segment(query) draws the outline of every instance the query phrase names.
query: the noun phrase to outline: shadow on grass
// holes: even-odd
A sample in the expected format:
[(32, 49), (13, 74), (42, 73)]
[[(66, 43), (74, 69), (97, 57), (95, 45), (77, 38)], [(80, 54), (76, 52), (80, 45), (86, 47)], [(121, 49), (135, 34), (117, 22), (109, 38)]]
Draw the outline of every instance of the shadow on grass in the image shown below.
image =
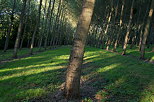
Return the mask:
[(58, 88), (64, 80), (63, 79), (64, 72), (66, 67), (65, 67), (68, 61), (68, 58), (69, 48), (63, 47), (62, 48), (55, 50), (48, 51), (29, 57), (18, 60), (12, 62), (4, 63), (1, 65), (0, 66), (0, 101), (3, 102), (10, 102), (20, 100), (27, 100), (32, 98), (39, 97), (43, 95), (47, 94), (50, 92), (52, 92)]
[[(152, 93), (153, 89), (151, 89), (153, 85), (152, 83), (154, 78), (154, 72), (153, 68), (154, 68), (152, 64), (148, 64), (141, 62), (139, 62), (135, 59), (119, 55), (99, 49), (88, 47), (86, 50), (85, 59), (82, 71), (82, 77), (86, 80), (82, 83), (86, 85), (96, 89), (91, 95), (87, 95), (83, 96), (84, 98), (93, 97), (99, 100), (111, 101), (116, 102), (133, 101), (137, 101), (144, 100), (143, 98), (149, 97)], [(0, 66), (0, 99), (2, 102), (23, 101), (40, 97), (45, 96), (50, 93), (58, 89), (60, 85), (64, 82), (66, 67), (68, 61), (69, 53), (70, 51), (68, 47), (64, 47), (59, 49), (51, 51), (44, 52), (37, 55), (12, 62), (6, 63)], [(89, 94), (91, 90), (88, 90), (87, 93)]]
[(27, 100), (31, 98), (34, 98), (39, 97), (43, 95), (45, 95), (54, 91), (58, 88), (58, 86), (62, 84), (64, 80), (62, 78), (63, 76), (62, 72), (66, 71), (64, 70), (66, 69), (57, 69), (53, 70), (50, 70), (42, 72), (36, 74), (25, 75), (17, 77), (15, 77), (5, 80), (1, 81), (0, 86), (1, 86), (0, 91), (1, 92), (0, 95), (1, 96), (0, 99), (2, 102), (10, 102), (20, 100)]
[[(151, 64), (147, 64), (139, 61), (135, 59), (119, 55), (115, 55), (114, 53), (107, 53), (107, 52), (100, 54), (102, 53), (97, 52), (95, 56), (97, 56), (89, 59), (87, 59), (87, 63), (83, 65), (83, 72), (82, 74), (86, 81), (83, 84), (90, 86), (95, 89), (95, 91), (89, 98), (94, 99), (94, 98), (98, 100), (113, 102), (129, 102), (127, 101), (136, 102), (140, 101), (147, 102), (153, 102), (150, 100), (154, 99), (153, 93), (154, 91), (153, 86), (154, 88), (154, 66)], [(89, 97), (85, 96), (84, 98), (88, 98)]]

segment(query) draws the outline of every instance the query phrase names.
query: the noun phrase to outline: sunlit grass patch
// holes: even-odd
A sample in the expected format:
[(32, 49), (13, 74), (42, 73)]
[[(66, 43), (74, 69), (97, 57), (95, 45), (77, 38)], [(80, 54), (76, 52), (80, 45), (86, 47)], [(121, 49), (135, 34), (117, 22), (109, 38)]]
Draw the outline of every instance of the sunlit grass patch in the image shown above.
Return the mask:
[[(86, 47), (86, 52), (84, 58), (84, 64), (82, 70), (82, 78), (89, 82), (88, 85), (99, 90), (94, 94), (97, 96), (103, 101), (113, 101), (111, 102), (119, 101), (148, 102), (153, 98), (154, 86), (154, 66), (151, 64), (145, 63), (136, 59), (129, 57), (118, 55), (116, 53), (112, 53), (104, 50), (90, 47)], [(47, 95), (47, 94), (55, 92), (64, 81), (67, 66), (70, 52), (70, 47), (64, 46), (58, 49), (46, 51), (30, 57), (20, 59), (0, 65), (0, 102), (27, 101), (36, 98), (42, 97)], [(86, 97), (85, 100), (91, 101), (91, 97)]]
[(0, 102), (10, 102), (18, 100), (27, 100), (33, 98), (42, 96), (51, 92), (55, 91), (58, 87), (64, 80), (61, 78), (64, 74), (63, 73), (66, 67), (66, 65), (68, 61), (69, 48), (63, 47), (58, 50), (52, 50), (40, 53), (41, 54), (34, 55), (30, 57), (19, 59), (18, 59), (15, 61), (4, 63), (0, 66)]
[[(6, 60), (12, 58), (13, 54), (13, 49), (10, 49), (5, 52), (2, 51), (4, 50), (0, 50), (0, 62), (2, 60)], [(29, 54), (30, 50), (29, 48), (24, 48), (20, 50), (18, 50), (18, 56), (21, 56)], [(38, 51), (38, 48), (34, 48), (33, 52), (34, 50), (34, 52)]]

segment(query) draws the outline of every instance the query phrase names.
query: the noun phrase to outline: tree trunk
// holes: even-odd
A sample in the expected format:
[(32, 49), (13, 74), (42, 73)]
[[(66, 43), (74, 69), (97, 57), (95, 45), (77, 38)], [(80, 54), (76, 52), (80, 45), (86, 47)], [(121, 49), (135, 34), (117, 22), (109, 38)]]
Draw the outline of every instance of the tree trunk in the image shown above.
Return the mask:
[(141, 48), (141, 54), (140, 58), (143, 59), (144, 59), (145, 51), (145, 47), (147, 39), (147, 37), (149, 33), (150, 27), (150, 23), (152, 18), (154, 7), (154, 0), (152, 0), (150, 9), (149, 13), (145, 27), (145, 28), (142, 41)]
[(45, 22), (45, 30), (47, 31), (45, 35), (45, 40), (44, 47), (46, 51), (47, 47), (47, 42), (49, 33), (50, 25), (51, 21), (49, 20), (50, 14), (51, 10), (50, 12), (51, 6), (51, 2), (53, 1), (50, 0), (49, 3), (47, 14)]
[(126, 50), (128, 41), (131, 28), (131, 24), (133, 16), (133, 12), (134, 2), (136, 0), (133, 0), (132, 3), (130, 15), (129, 23), (127, 27), (127, 31), (125, 37), (125, 41), (124, 42), (122, 55), (125, 55), (126, 54)]
[(39, 14), (38, 15), (37, 21), (34, 32), (32, 38), (30, 49), (30, 54), (33, 54), (33, 50), (35, 38), (35, 36), (39, 26), (40, 26), (40, 22), (41, 10), (42, 4), (42, 0), (40, 0), (40, 3), (38, 11)]
[(119, 38), (121, 33), (122, 26), (123, 20), (124, 8), (125, 4), (125, 0), (123, 0), (122, 8), (121, 9), (120, 22), (120, 28), (116, 38), (116, 42), (115, 40), (113, 51), (116, 52), (117, 47)]
[(22, 48), (24, 39), (24, 35), (21, 40), (20, 47), (20, 51)]
[(65, 95), (67, 99), (72, 99), (79, 98), (80, 96), (80, 83), (81, 71), (81, 67), (83, 59), (84, 53), (84, 49), (86, 41), (86, 40), (88, 33), (91, 20), (93, 12), (95, 0), (84, 0), (83, 3), (82, 13), (81, 13), (78, 24), (73, 46), (72, 51), (70, 55), (70, 61), (67, 70), (66, 80), (65, 87)]
[(20, 21), (18, 29), (18, 31), (15, 43), (14, 49), (13, 58), (17, 58), (17, 52), (20, 40), (20, 36), (23, 29), (24, 19), (26, 8), (26, 6), (27, 0), (23, 0), (24, 2), (23, 1), (23, 6), (21, 14)]
[(6, 34), (6, 38), (4, 47), (4, 51), (5, 53), (8, 48), (10, 35), (12, 28), (14, 16), (14, 11), (16, 3), (16, 0), (14, 0), (12, 11), (10, 19), (11, 20), (9, 25), (8, 32)]
[(145, 25), (144, 21), (146, 21), (146, 18), (148, 14), (149, 7), (147, 7), (144, 17), (142, 22), (143, 22), (140, 26), (139, 24), (139, 28), (140, 32), (139, 30), (140, 35), (139, 46), (139, 51), (141, 51), (141, 47), (143, 35), (144, 25)]

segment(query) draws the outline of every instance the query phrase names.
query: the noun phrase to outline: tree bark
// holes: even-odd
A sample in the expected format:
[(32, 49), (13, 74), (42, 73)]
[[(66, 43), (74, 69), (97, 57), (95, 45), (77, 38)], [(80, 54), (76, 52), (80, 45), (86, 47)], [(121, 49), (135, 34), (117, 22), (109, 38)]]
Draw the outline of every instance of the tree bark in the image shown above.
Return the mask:
[(124, 42), (122, 55), (125, 55), (126, 54), (126, 50), (128, 41), (131, 28), (131, 24), (133, 16), (133, 12), (134, 2), (135, 0), (132, 1), (132, 2), (130, 15), (128, 27), (127, 25), (127, 31), (125, 37), (125, 41)]
[(20, 40), (21, 33), (23, 29), (24, 19), (26, 8), (26, 6), (27, 0), (23, 0), (23, 6), (21, 14), (20, 21), (18, 29), (18, 31), (15, 43), (14, 49), (13, 58), (17, 58), (17, 52)]
[(141, 48), (141, 54), (140, 58), (142, 59), (146, 58), (144, 57), (145, 55), (145, 47), (147, 39), (147, 37), (149, 33), (150, 28), (150, 24), (152, 17), (154, 9), (154, 0), (152, 0), (150, 9), (149, 13), (145, 27), (145, 28), (142, 41)]
[(34, 32), (32, 38), (30, 49), (30, 54), (33, 54), (33, 50), (35, 38), (35, 36), (39, 26), (40, 26), (40, 22), (41, 10), (42, 4), (42, 0), (40, 0), (40, 3), (38, 11), (39, 14), (38, 15), (37, 21)]
[(115, 40), (113, 51), (116, 52), (117, 47), (119, 38), (121, 33), (123, 20), (124, 8), (125, 4), (125, 0), (123, 0), (122, 4), (123, 3), (122, 5), (120, 19), (120, 28), (116, 38), (116, 42)]
[(72, 99), (79, 98), (80, 96), (80, 83), (81, 71), (81, 67), (83, 59), (84, 53), (84, 49), (86, 41), (86, 40), (88, 33), (91, 20), (93, 12), (95, 1), (96, 0), (84, 0), (83, 3), (82, 13), (81, 13), (78, 24), (73, 46), (72, 51), (70, 55), (70, 61), (67, 70), (66, 80), (65, 87), (65, 95), (67, 99)]
[[(51, 26), (51, 22), (54, 9), (55, 4), (55, 0), (53, 2), (52, 9), (51, 8), (51, 3), (52, 1), (50, 0), (49, 3), (48, 11), (46, 19), (46, 24), (47, 28), (46, 26), (47, 32), (47, 33), (45, 37), (45, 40), (44, 47), (46, 51), (48, 37), (50, 32)], [(51, 9), (51, 10), (50, 11), (50, 9)], [(51, 13), (51, 14), (50, 15), (50, 13)]]

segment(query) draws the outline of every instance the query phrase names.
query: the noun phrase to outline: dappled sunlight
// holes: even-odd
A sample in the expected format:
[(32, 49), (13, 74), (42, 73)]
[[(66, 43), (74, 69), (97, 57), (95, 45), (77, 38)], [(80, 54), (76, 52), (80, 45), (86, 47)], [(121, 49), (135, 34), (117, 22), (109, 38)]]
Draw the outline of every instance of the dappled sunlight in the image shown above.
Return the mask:
[(19, 92), (16, 96), (18, 98), (19, 96), (20, 99), (24, 99), (26, 96), (28, 99), (32, 98), (39, 97), (46, 94), (46, 90), (43, 88), (38, 88), (34, 89), (30, 89), (23, 91)]
[[(114, 101), (111, 99), (115, 99), (119, 100), (127, 98), (125, 99), (131, 99), (133, 97), (136, 102), (137, 99), (144, 100), (150, 99), (151, 95), (153, 91), (153, 85), (154, 85), (152, 80), (154, 76), (153, 75), (153, 65), (151, 64), (144, 63), (132, 58), (119, 55), (104, 50), (87, 47), (89, 48), (86, 48), (87, 52), (85, 54), (82, 71), (82, 75), (81, 77), (84, 81), (84, 82), (98, 90), (93, 95), (100, 95), (106, 98), (103, 99)], [(22, 100), (24, 101), (40, 97), (45, 96), (50, 93), (56, 91), (59, 87), (64, 81), (64, 77), (69, 57), (69, 47), (64, 47), (57, 50), (49, 51), (44, 52), (30, 57), (20, 59), (13, 62), (4, 63), (1, 67), (0, 72), (0, 85), (4, 88), (0, 88), (0, 94), (3, 98), (4, 96), (16, 95), (8, 100)], [(0, 99), (7, 100), (9, 99), (1, 98)], [(4, 92), (7, 91), (7, 94)], [(64, 48), (65, 52), (63, 50)]]
[[(39, 68), (38, 66), (39, 70), (37, 68), (35, 69), (31, 69), (27, 71), (22, 71), (19, 73), (13, 74), (6, 76), (0, 77), (0, 81), (1, 81), (12, 78), (16, 77), (25, 76), (29, 75), (36, 74), (49, 71), (52, 70), (63, 68), (60, 66), (54, 66), (54, 68), (50, 67), (44, 67), (40, 69), (40, 65)], [(31, 66), (31, 68), (32, 68), (32, 67)]]
[[(61, 64), (66, 63), (66, 61), (61, 59), (62, 60), (59, 60), (55, 59), (57, 60), (51, 63), (51, 62), (50, 60), (49, 63), (45, 64), (29, 65), (30, 66), (24, 66), (23, 64), (23, 67), (10, 68), (4, 69), (0, 69), (0, 73), (9, 71), (22, 70), (23, 68), (23, 72), (24, 71), (31, 68), (36, 68), (37, 71), (37, 68), (41, 68), (44, 67), (42, 68), (47, 67), (52, 66), (50, 67), (54, 66), (57, 67), (58, 63), (60, 65)], [(47, 61), (46, 61), (45, 60), (44, 63), (47, 62), (49, 62)], [(43, 64), (43, 62), (42, 60), (41, 64), (42, 62)], [(63, 65), (61, 65), (61, 66), (62, 66)]]
[(116, 68), (122, 64), (116, 64), (118, 63), (114, 64), (111, 65), (107, 66), (106, 66), (102, 68), (98, 68), (97, 72), (101, 73), (102, 72), (108, 71), (109, 70), (113, 70), (111, 69)]

